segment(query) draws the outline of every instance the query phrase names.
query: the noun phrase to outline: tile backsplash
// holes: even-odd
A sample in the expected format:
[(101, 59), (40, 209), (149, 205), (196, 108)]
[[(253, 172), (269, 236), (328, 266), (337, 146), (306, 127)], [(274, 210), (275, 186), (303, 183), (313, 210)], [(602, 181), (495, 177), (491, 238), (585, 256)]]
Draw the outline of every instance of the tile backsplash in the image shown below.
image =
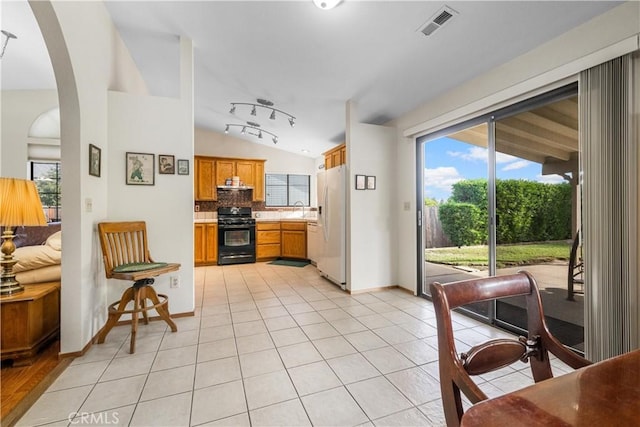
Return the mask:
[(200, 212), (216, 212), (218, 207), (230, 207), (234, 206), (241, 207), (250, 207), (254, 210), (264, 210), (266, 204), (262, 201), (256, 202), (252, 200), (253, 194), (253, 190), (234, 190), (218, 189), (218, 201), (196, 201), (195, 205)]
[[(208, 212), (217, 212), (218, 207), (251, 207), (253, 212), (262, 211), (268, 211), (285, 212), (294, 210), (297, 208), (285, 207), (266, 207), (265, 202), (263, 201), (252, 201), (253, 190), (230, 190), (218, 189), (218, 201), (196, 201), (194, 211), (203, 213)], [(315, 208), (305, 207), (306, 212), (311, 212), (316, 210)], [(300, 210), (299, 206), (297, 209)]]

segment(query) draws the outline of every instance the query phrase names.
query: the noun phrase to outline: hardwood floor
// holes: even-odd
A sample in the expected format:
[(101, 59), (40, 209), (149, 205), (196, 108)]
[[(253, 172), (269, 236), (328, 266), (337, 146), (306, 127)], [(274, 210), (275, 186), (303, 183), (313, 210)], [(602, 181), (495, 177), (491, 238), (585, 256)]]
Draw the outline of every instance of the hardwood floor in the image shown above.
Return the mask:
[(0, 373), (0, 387), (1, 405), (0, 422), (2, 427), (7, 427), (13, 425), (29, 408), (55, 379), (71, 362), (72, 358), (58, 360), (59, 346), (59, 341), (55, 341), (38, 355), (31, 366), (17, 367), (5, 366), (4, 361)]

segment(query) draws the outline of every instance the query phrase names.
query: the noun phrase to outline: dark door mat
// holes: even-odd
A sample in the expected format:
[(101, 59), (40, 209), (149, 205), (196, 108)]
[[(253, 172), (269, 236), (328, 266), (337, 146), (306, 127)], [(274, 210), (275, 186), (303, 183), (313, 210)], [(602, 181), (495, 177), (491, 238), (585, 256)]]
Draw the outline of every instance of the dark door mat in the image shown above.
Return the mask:
[(309, 264), (309, 261), (304, 261), (290, 260), (278, 259), (280, 260), (275, 260), (271, 262), (268, 264), (279, 265), (297, 267), (303, 267)]

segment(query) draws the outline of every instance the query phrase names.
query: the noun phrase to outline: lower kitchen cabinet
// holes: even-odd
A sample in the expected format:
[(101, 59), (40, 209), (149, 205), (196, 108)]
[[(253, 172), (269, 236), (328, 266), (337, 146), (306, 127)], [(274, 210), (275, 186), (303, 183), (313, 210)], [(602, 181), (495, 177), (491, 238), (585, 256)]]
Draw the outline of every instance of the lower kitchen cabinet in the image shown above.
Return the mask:
[(195, 265), (208, 265), (217, 264), (218, 248), (218, 226), (214, 223), (196, 223), (194, 226), (194, 261)]
[(281, 257), (286, 258), (303, 259), (307, 259), (307, 247), (306, 222), (283, 222), (281, 224)]
[(281, 231), (280, 222), (256, 222), (256, 257), (258, 261), (273, 259), (280, 257), (281, 251)]

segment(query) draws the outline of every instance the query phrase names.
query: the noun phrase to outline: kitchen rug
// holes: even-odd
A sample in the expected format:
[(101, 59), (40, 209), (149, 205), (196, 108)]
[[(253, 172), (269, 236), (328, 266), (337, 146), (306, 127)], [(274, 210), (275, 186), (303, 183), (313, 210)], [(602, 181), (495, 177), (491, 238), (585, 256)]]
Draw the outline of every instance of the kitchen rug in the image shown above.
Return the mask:
[(290, 260), (278, 259), (280, 260), (275, 260), (271, 262), (269, 262), (269, 264), (278, 265), (290, 266), (295, 267), (303, 267), (309, 264), (309, 261), (304, 261)]

